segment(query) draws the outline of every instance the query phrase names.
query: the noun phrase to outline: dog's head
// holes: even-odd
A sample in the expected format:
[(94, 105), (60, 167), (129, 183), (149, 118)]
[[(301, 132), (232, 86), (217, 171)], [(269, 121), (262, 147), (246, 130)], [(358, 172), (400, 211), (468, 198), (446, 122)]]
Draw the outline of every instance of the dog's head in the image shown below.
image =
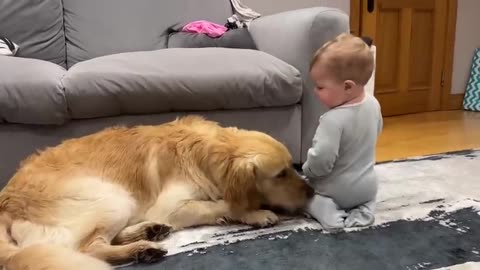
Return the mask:
[(277, 208), (291, 212), (299, 210), (305, 206), (309, 198), (313, 196), (313, 190), (301, 177), (292, 166), (292, 158), (289, 152), (285, 146), (271, 137), (263, 133), (250, 131), (239, 131), (242, 133), (237, 150), (234, 154), (234, 160), (229, 170), (230, 172), (228, 178), (224, 196), (226, 201), (234, 208), (239, 210), (259, 208), (262, 205), (273, 208)]

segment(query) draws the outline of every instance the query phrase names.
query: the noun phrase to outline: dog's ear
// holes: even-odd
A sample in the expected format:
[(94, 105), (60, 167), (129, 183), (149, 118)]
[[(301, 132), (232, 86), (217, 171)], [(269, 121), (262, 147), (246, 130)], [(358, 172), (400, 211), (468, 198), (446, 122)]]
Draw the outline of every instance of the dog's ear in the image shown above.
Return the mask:
[(227, 176), (224, 194), (224, 199), (229, 205), (233, 211), (238, 213), (252, 209), (258, 209), (261, 202), (256, 183), (257, 179), (256, 172), (255, 173), (256, 166), (254, 162), (246, 161), (241, 162), (233, 162), (229, 175)]

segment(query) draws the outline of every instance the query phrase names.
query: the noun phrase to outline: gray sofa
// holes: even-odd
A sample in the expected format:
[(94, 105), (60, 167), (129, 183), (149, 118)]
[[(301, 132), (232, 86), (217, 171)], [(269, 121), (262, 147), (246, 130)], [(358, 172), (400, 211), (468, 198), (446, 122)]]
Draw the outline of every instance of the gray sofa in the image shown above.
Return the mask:
[(169, 48), (162, 33), (174, 23), (203, 19), (222, 24), (233, 14), (229, 0), (182, 0), (168, 1), (146, 0), (1, 0), (0, 5), (0, 34), (21, 45), (17, 56), (0, 56), (0, 184), (5, 183), (14, 172), (20, 161), (37, 149), (57, 144), (65, 139), (85, 135), (113, 125), (159, 124), (189, 113), (201, 114), (224, 125), (230, 125), (267, 132), (287, 145), (297, 164), (304, 160), (322, 109), (311, 94), (312, 84), (308, 77), (308, 65), (313, 52), (326, 41), (348, 30), (348, 16), (339, 10), (319, 7), (292, 11), (258, 18), (251, 23), (249, 30), (258, 50), (223, 48)]

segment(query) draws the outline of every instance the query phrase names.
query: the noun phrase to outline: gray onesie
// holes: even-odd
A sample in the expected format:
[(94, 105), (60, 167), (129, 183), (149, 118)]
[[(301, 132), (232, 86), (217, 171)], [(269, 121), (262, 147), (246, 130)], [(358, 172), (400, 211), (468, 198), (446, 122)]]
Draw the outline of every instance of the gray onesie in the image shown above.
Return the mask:
[(361, 102), (355, 104), (339, 106), (330, 110), (321, 116), (313, 141), (313, 145), (308, 151), (308, 157), (302, 168), (305, 175), (310, 183), (316, 189), (316, 194), (305, 211), (319, 221), (326, 230), (348, 227), (367, 226), (374, 222), (375, 201), (377, 190), (377, 178), (374, 170), (375, 158), (375, 148), (378, 136), (382, 130), (383, 122), (379, 103), (372, 95), (367, 94)]

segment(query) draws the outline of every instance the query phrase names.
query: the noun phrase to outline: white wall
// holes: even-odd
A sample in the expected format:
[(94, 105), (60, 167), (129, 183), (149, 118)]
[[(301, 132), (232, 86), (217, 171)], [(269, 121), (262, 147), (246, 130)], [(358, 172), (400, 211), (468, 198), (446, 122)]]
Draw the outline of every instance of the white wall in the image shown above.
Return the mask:
[(350, 10), (350, 0), (241, 0), (241, 2), (263, 15), (266, 15), (286, 11), (296, 9), (311, 7), (320, 6), (333, 7), (338, 8), (344, 11), (349, 14)]
[(452, 85), (452, 93), (463, 93), (465, 90), (469, 75), (473, 55), (475, 48), (480, 47), (480, 33), (479, 29), (480, 21), (480, 0), (458, 0), (456, 35), (454, 54)]

